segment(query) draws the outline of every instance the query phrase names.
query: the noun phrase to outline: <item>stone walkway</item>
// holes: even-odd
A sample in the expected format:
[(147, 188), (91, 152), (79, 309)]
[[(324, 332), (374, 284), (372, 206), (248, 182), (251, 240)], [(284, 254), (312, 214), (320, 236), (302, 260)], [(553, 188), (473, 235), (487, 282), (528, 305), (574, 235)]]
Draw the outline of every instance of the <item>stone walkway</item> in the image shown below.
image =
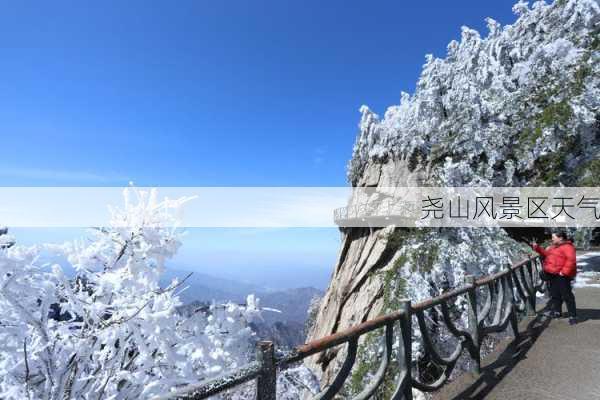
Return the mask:
[[(544, 318), (529, 319), (522, 322), (522, 336), (516, 344), (505, 343), (482, 361), (482, 374), (478, 377), (467, 373), (447, 385), (434, 396), (435, 400), (483, 399), (490, 400), (589, 400), (600, 399), (600, 287), (577, 287), (575, 293), (580, 323), (574, 326), (569, 326), (567, 318), (548, 320)], [(600, 252), (583, 258), (586, 262), (585, 269), (589, 271), (600, 271)]]

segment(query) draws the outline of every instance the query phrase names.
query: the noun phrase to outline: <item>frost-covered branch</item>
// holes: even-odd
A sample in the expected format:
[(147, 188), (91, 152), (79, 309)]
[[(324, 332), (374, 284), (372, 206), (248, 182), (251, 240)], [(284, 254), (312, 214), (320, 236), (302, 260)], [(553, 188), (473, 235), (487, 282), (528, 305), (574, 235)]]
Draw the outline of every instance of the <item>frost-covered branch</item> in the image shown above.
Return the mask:
[[(90, 240), (72, 242), (61, 245), (42, 245), (29, 248), (13, 245), (0, 250), (0, 399), (36, 399), (61, 400), (66, 398), (97, 399), (107, 398), (136, 399), (162, 394), (178, 386), (198, 381), (245, 363), (254, 342), (254, 335), (247, 323), (259, 315), (258, 301), (250, 296), (246, 308), (230, 303), (224, 308), (212, 307), (210, 313), (184, 316), (177, 312), (180, 301), (176, 294), (187, 278), (162, 287), (159, 283), (166, 261), (174, 255), (181, 244), (175, 213), (188, 199), (159, 201), (156, 191), (146, 191), (129, 188), (124, 191), (125, 203), (124, 208), (112, 208), (110, 220), (106, 227), (92, 230)], [(75, 276), (67, 276), (59, 265), (41, 264), (37, 255), (41, 251), (66, 258), (75, 272)]]

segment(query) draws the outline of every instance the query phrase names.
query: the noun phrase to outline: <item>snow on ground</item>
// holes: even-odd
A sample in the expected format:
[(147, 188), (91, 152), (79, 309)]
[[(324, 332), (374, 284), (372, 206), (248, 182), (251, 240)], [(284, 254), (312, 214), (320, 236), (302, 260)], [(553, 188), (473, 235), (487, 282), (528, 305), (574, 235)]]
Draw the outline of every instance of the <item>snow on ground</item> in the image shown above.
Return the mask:
[(577, 261), (578, 273), (573, 286), (574, 288), (587, 287), (600, 287), (600, 251), (594, 251), (592, 252), (588, 252), (577, 256)]

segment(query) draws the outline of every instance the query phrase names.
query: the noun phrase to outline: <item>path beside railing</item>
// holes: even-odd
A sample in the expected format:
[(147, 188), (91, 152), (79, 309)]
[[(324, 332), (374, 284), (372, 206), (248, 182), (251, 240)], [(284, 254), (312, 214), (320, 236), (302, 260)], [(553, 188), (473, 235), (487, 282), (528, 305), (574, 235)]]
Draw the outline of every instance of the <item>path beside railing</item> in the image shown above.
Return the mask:
[(579, 322), (576, 326), (570, 326), (567, 319), (549, 320), (541, 318), (529, 319), (522, 328), (524, 332), (519, 341), (511, 346), (507, 341), (493, 353), (482, 360), (482, 371), (480, 375), (464, 374), (440, 390), (435, 396), (434, 400), (472, 400), (476, 399), (497, 400), (587, 400), (600, 399), (600, 288), (577, 288), (576, 293)]

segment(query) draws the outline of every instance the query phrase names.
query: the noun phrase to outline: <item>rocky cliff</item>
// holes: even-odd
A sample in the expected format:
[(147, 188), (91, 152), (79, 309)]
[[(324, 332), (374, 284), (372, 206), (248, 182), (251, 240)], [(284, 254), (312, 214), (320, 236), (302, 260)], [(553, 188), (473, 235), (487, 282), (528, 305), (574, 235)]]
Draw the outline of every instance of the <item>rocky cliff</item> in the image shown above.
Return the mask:
[[(414, 95), (402, 94), (400, 104), (389, 107), (382, 119), (363, 105), (359, 133), (348, 169), (348, 180), (354, 186), (375, 187), (400, 186), (600, 186), (600, 4), (594, 0), (562, 0), (549, 4), (537, 1), (531, 8), (521, 1), (513, 9), (517, 17), (514, 24), (502, 27), (495, 20), (487, 19), (489, 33), (484, 39), (474, 30), (463, 27), (460, 42), (450, 41), (445, 59), (427, 55)], [(465, 274), (487, 274), (523, 255), (524, 248), (503, 229), (443, 229), (401, 228), (390, 226), (382, 229), (342, 228), (341, 247), (329, 287), (322, 301), (309, 340), (322, 337), (394, 309), (399, 298), (408, 296), (414, 301), (433, 296), (461, 283)], [(322, 384), (330, 380), (342, 353), (342, 349), (311, 358), (307, 364), (321, 375)], [(363, 351), (355, 368), (350, 391), (359, 389), (370, 373), (369, 351)]]

